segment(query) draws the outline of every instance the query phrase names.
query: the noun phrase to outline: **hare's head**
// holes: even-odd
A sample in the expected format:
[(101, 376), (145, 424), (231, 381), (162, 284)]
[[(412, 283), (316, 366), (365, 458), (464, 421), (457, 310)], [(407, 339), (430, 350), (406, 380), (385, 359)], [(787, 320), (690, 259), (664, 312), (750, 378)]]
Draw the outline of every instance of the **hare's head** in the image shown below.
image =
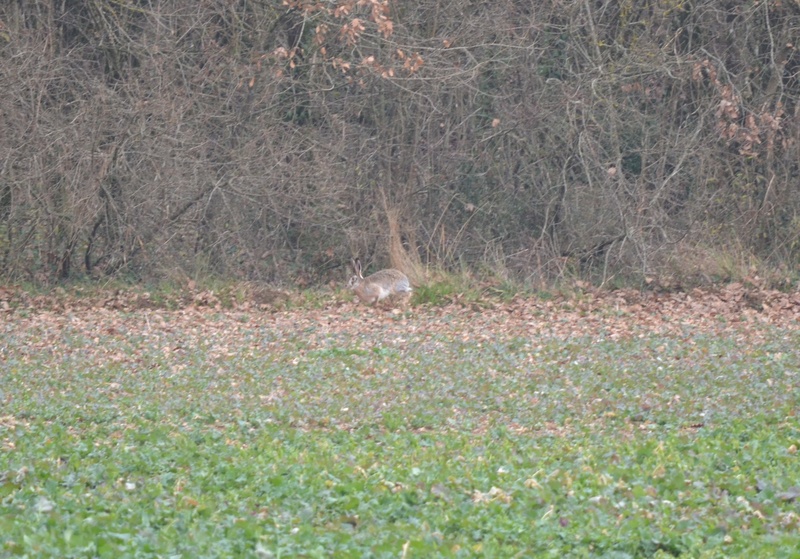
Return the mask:
[(359, 259), (352, 259), (351, 262), (352, 268), (353, 266), (354, 275), (349, 278), (347, 285), (348, 289), (354, 290), (362, 283), (364, 279), (362, 273), (362, 269), (361, 264)]

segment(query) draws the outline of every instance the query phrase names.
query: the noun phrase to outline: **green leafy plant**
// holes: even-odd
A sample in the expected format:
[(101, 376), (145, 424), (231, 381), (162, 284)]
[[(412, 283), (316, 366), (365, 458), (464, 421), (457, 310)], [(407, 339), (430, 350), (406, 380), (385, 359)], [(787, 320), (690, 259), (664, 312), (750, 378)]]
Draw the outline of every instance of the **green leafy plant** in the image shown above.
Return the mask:
[(677, 312), (654, 329), (648, 312), (576, 301), (568, 307), (514, 300), (508, 307), (476, 311), (460, 307), (420, 309), (400, 319), (379, 311), (355, 321), (335, 309), (240, 314), (207, 309), (15, 314), (0, 325), (2, 370), (0, 428), (0, 557), (152, 557), (179, 554), (195, 557), (461, 557), (795, 557), (800, 545), (800, 455), (798, 332), (794, 327)]

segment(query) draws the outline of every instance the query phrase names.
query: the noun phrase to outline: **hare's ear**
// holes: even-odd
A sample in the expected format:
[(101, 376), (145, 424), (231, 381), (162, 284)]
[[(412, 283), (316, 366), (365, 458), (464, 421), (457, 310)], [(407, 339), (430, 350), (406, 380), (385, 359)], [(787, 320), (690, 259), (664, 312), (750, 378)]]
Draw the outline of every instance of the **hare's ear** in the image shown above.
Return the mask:
[(363, 277), (362, 274), (362, 265), (359, 258), (355, 258), (354, 260), (353, 258), (353, 267), (356, 274), (359, 278)]

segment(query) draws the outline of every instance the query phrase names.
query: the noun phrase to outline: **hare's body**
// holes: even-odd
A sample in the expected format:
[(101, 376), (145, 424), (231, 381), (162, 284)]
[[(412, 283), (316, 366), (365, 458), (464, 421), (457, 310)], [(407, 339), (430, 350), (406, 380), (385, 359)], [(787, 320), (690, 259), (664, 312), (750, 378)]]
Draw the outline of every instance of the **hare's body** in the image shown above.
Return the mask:
[(375, 305), (380, 301), (393, 295), (400, 294), (408, 297), (412, 291), (409, 280), (405, 274), (395, 269), (389, 269), (381, 270), (365, 278), (363, 277), (360, 260), (356, 259), (352, 262), (355, 273), (349, 280), (348, 285), (363, 303)]

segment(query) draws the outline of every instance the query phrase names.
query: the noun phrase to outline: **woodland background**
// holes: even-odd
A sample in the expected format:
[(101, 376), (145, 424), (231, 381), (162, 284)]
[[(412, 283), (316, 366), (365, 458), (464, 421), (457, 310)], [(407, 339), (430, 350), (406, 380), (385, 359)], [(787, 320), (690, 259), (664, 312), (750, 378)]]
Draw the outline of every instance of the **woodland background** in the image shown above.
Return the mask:
[(602, 0), (394, 0), (6, 0), (0, 9), (0, 280), (50, 284), (80, 278), (212, 277), (305, 285), (342, 280), (349, 257), (358, 255), (372, 268), (393, 264), (421, 282), (432, 269), (542, 285), (568, 277), (609, 285), (637, 282), (677, 287), (772, 272), (790, 282), (800, 261), (800, 6), (799, 0)]

